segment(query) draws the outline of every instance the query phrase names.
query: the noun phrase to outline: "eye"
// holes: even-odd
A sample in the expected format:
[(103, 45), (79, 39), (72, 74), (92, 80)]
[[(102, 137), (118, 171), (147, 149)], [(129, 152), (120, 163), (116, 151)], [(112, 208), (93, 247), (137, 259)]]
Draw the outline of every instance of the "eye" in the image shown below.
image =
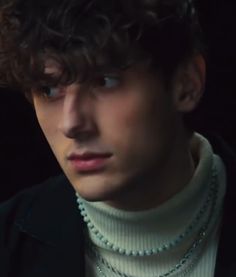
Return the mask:
[(41, 91), (43, 97), (47, 98), (48, 99), (57, 99), (61, 97), (62, 95), (63, 97), (64, 91), (63, 87), (59, 86), (55, 87), (46, 86), (42, 86), (39, 90)]
[(115, 88), (119, 86), (121, 82), (120, 77), (117, 75), (112, 76), (106, 75), (102, 75), (104, 76), (99, 77), (97, 81), (98, 81), (97, 84), (100, 87), (102, 87), (106, 89), (111, 89)]

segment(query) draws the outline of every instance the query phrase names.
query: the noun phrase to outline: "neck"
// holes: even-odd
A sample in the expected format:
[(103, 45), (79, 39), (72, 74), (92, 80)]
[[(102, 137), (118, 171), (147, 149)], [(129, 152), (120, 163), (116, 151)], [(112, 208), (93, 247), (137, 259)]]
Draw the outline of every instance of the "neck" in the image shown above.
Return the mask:
[(114, 201), (106, 201), (107, 204), (115, 208), (128, 211), (138, 211), (151, 209), (159, 206), (168, 200), (183, 189), (189, 182), (194, 174), (195, 168), (194, 160), (191, 152), (189, 140), (181, 140), (183, 143), (176, 142), (177, 146), (174, 147), (175, 151), (172, 151), (170, 156), (165, 163), (142, 176), (138, 176), (137, 180), (130, 186), (130, 190), (126, 191), (124, 195), (121, 193), (119, 197)]

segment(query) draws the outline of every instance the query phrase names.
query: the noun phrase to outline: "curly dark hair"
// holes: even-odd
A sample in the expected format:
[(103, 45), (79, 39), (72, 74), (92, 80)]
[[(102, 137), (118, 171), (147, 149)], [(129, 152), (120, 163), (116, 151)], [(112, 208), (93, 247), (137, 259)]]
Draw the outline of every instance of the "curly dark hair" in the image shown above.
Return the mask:
[[(38, 1), (30, 0), (0, 0), (0, 84), (15, 85), (28, 92), (33, 87), (49, 82), (71, 83), (75, 81), (85, 81), (91, 78), (94, 73), (108, 71), (114, 69), (124, 69), (140, 61), (148, 61), (152, 70), (158, 70), (166, 77), (170, 78), (178, 65), (186, 60), (197, 51), (201, 51), (202, 47), (201, 40), (201, 34), (194, 6), (192, 0), (42, 0)], [(63, 70), (61, 76), (56, 80), (52, 80), (51, 76), (44, 73), (44, 63), (48, 58), (56, 60), (61, 66)]]

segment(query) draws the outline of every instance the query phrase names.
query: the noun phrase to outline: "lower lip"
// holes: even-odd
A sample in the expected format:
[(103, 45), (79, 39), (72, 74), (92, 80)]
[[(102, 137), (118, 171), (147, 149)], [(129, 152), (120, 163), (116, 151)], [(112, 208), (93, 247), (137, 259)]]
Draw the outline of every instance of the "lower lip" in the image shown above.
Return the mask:
[(76, 171), (81, 172), (89, 172), (101, 170), (105, 167), (105, 163), (106, 163), (108, 158), (96, 158), (87, 160), (75, 159), (70, 161), (70, 162), (72, 166)]

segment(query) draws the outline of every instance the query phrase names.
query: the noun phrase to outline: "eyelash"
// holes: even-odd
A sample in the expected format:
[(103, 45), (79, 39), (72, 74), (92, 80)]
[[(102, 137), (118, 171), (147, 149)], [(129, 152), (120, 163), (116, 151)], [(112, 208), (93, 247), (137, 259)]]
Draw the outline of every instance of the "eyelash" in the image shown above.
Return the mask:
[[(121, 78), (117, 75), (102, 75), (104, 76), (99, 76), (95, 79), (93, 87), (94, 87), (96, 93), (101, 92), (110, 92), (110, 91), (115, 89), (118, 88), (121, 83)], [(42, 96), (48, 100), (55, 100), (61, 98), (65, 93), (65, 87), (60, 85), (58, 86), (43, 86), (39, 88), (39, 90), (42, 94)], [(53, 92), (60, 95), (57, 96), (49, 95), (50, 93), (54, 93)]]
[[(100, 87), (104, 87), (104, 89), (112, 89), (116, 88), (120, 85), (121, 81), (120, 77), (116, 75), (114, 76), (105, 75), (98, 78), (99, 81), (98, 84), (99, 89)], [(105, 84), (107, 81), (107, 86), (105, 86)], [(100, 81), (102, 81), (102, 85), (101, 83)]]
[[(51, 86), (43, 86), (39, 89), (42, 93), (42, 96), (47, 99), (57, 99), (64, 95), (64, 88), (61, 86), (49, 87)], [(61, 94), (58, 96), (50, 96), (49, 94), (53, 92), (54, 90), (58, 91), (56, 92)]]

